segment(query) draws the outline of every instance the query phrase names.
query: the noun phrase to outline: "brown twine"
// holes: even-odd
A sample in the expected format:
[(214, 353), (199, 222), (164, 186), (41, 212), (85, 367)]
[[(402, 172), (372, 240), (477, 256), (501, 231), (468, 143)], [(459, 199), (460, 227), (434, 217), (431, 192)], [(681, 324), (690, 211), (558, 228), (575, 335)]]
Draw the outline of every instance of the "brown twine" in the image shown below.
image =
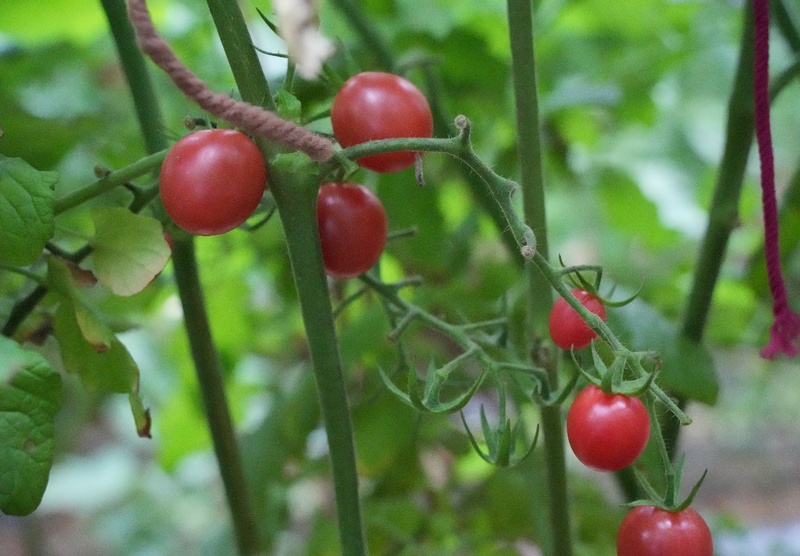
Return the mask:
[(315, 161), (322, 162), (332, 158), (334, 151), (332, 143), (301, 126), (281, 118), (275, 114), (255, 105), (235, 100), (223, 94), (213, 92), (202, 80), (191, 72), (177, 57), (172, 49), (156, 31), (144, 0), (129, 0), (128, 7), (129, 16), (135, 30), (140, 47), (172, 80), (178, 88), (204, 110), (216, 117), (225, 120), (250, 133), (303, 152), (309, 155)]

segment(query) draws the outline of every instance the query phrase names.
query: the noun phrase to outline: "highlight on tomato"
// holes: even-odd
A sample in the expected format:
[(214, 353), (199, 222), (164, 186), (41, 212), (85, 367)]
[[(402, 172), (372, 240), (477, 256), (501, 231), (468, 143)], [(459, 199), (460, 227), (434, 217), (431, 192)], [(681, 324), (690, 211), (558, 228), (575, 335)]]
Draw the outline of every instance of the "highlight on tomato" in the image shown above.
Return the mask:
[(616, 543), (617, 556), (660, 556), (669, 555), (692, 556), (713, 556), (713, 539), (709, 528), (703, 518), (692, 507), (674, 512), (652, 506), (637, 506), (629, 512), (623, 520), (618, 531)]
[(317, 200), (317, 217), (323, 261), (327, 275), (339, 278), (351, 278), (364, 273), (379, 260), (387, 240), (388, 226), (386, 212), (379, 198), (368, 188), (359, 183), (324, 183), (320, 188)]
[(190, 233), (200, 235), (216, 235), (232, 230), (247, 220), (257, 208), (267, 186), (267, 169), (261, 152), (252, 140), (241, 132), (228, 129), (207, 129), (190, 133), (175, 143), (166, 156), (160, 172), (160, 195), (167, 213), (178, 226)]
[[(568, 350), (573, 349), (581, 349), (588, 346), (597, 335), (563, 297), (559, 297), (554, 303), (549, 316), (549, 329), (551, 338), (555, 345), (562, 349)], [(602, 320), (606, 322), (606, 310), (602, 301), (592, 294), (584, 290), (576, 288), (571, 290), (572, 295), (585, 307), (591, 312), (599, 316)]]
[[(365, 72), (356, 75), (347, 80), (335, 97), (331, 109), (331, 119), (335, 137), (343, 148), (374, 140), (397, 138), (430, 138), (433, 131), (433, 118), (427, 99), (413, 83), (399, 76), (382, 72)], [(414, 164), (416, 152), (400, 151), (369, 156), (356, 160), (359, 165), (377, 172), (390, 173), (406, 169)]]
[(566, 428), (569, 443), (575, 455), (584, 465), (602, 471), (618, 471), (633, 463), (643, 451), (649, 438), (651, 424), (647, 410), (639, 398), (620, 394), (607, 394), (597, 386), (590, 384), (580, 391), (568, 410)]

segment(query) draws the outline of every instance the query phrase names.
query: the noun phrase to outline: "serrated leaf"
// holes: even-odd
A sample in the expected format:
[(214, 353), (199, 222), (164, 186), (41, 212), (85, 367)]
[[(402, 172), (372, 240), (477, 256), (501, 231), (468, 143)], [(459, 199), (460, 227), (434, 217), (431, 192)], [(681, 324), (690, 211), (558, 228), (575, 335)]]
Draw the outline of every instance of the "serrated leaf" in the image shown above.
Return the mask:
[(658, 352), (663, 358), (663, 365), (656, 379), (657, 383), (664, 389), (685, 398), (699, 401), (711, 405), (716, 402), (719, 387), (713, 359), (704, 346), (696, 344), (682, 337), (675, 326), (654, 308), (638, 299), (627, 305), (608, 312), (608, 323), (628, 347), (637, 350)]
[(79, 375), (86, 388), (95, 388), (118, 393), (138, 392), (138, 367), (123, 344), (112, 334), (108, 349), (103, 352), (96, 351), (81, 332), (73, 303), (63, 299), (55, 313), (54, 326), (54, 333), (60, 345), (63, 362), (67, 371)]
[(99, 281), (117, 295), (130, 296), (143, 290), (163, 269), (169, 259), (171, 252), (168, 244), (164, 237), (162, 226), (158, 221), (152, 218), (135, 214), (124, 208), (115, 207), (92, 210), (92, 217), (95, 227), (95, 235), (92, 242), (95, 273)]
[(39, 506), (47, 484), (52, 463), (54, 448), (54, 417), (61, 407), (62, 399), (61, 376), (37, 353), (20, 348), (17, 343), (0, 335), (0, 512), (11, 515), (28, 515)]
[(58, 179), (57, 174), (50, 172), (40, 172), (19, 158), (6, 158), (0, 154), (0, 246), (0, 261), (14, 265), (22, 266), (30, 264), (40, 255), (45, 244), (54, 234), (53, 189)]

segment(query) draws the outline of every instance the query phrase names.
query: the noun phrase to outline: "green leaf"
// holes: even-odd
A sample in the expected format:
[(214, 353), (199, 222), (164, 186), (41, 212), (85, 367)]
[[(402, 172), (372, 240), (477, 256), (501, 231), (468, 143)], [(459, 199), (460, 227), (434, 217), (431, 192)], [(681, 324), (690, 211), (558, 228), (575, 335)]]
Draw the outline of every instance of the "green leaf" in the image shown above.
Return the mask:
[(37, 353), (20, 348), (17, 343), (0, 335), (0, 512), (11, 515), (27, 515), (34, 511), (40, 503), (46, 487), (53, 459), (54, 443), (54, 417), (62, 405), (62, 387), (60, 375)]
[(40, 172), (19, 158), (6, 158), (0, 154), (0, 246), (0, 261), (21, 266), (31, 264), (40, 254), (45, 244), (54, 234), (53, 195), (53, 188), (58, 179), (57, 174), (50, 172)]
[(95, 273), (99, 281), (117, 295), (130, 296), (143, 290), (163, 269), (169, 259), (171, 252), (169, 246), (164, 237), (161, 224), (155, 219), (135, 214), (124, 208), (115, 207), (97, 209), (91, 212), (95, 227), (95, 236), (92, 242)]
[(282, 118), (294, 121), (300, 118), (302, 114), (302, 107), (299, 99), (287, 91), (282, 89), (277, 94), (275, 99), (277, 107), (277, 112)]
[(65, 263), (54, 258), (48, 258), (48, 281), (53, 291), (62, 298), (63, 303), (68, 303), (75, 316), (77, 328), (86, 340), (96, 352), (104, 352), (109, 349), (114, 338), (113, 333), (104, 321), (94, 306), (84, 300), (80, 291), (76, 288), (72, 273)]
[(69, 372), (78, 374), (86, 387), (119, 393), (138, 393), (138, 367), (123, 344), (110, 331), (111, 339), (107, 350), (99, 352), (87, 340), (82, 333), (74, 304), (68, 300), (62, 300), (55, 314), (54, 332), (60, 346), (64, 366)]
[(655, 381), (664, 389), (675, 394), (711, 405), (716, 402), (719, 387), (713, 360), (706, 348), (680, 336), (679, 332), (675, 326), (654, 308), (638, 299), (625, 306), (608, 312), (608, 323), (627, 346), (635, 350), (652, 351), (658, 352), (663, 358), (663, 366)]

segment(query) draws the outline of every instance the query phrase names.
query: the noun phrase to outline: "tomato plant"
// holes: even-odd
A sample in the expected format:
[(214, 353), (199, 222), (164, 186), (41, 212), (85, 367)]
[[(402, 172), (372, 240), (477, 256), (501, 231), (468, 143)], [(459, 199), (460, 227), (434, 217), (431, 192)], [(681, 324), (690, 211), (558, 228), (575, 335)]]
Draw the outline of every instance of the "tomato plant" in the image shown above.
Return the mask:
[(578, 394), (569, 409), (567, 417), (567, 433), (570, 446), (579, 460), (589, 467), (603, 471), (617, 471), (631, 464), (640, 455), (647, 443), (650, 431), (650, 422), (647, 410), (639, 398), (618, 394), (606, 394), (596, 385), (589, 385)]
[(229, 231), (243, 223), (256, 209), (265, 190), (267, 181), (266, 165), (258, 147), (243, 133), (228, 129), (209, 129), (193, 132), (176, 142), (165, 158), (160, 174), (160, 195), (166, 211), (176, 224), (188, 232), (200, 235), (214, 235)]
[[(416, 137), (431, 137), (433, 128), (432, 113), (425, 97), (416, 86), (404, 78), (384, 72), (364, 72), (351, 77), (341, 88), (334, 99), (331, 110), (331, 117), (334, 134), (341, 145), (347, 147), (373, 140)], [(375, 155), (359, 159), (358, 165), (382, 173), (397, 172), (413, 165), (415, 153), (402, 151)]]
[[(551, 310), (549, 318), (549, 329), (552, 341), (559, 347), (566, 350), (573, 349), (581, 349), (589, 345), (597, 335), (569, 304), (561, 296), (554, 304)], [(586, 291), (577, 288), (570, 291), (581, 304), (604, 321), (606, 320), (606, 312), (605, 307), (600, 299)]]
[(385, 210), (379, 198), (370, 190), (361, 184), (349, 183), (325, 183), (320, 188), (317, 203), (317, 216), (323, 260), (326, 271), (329, 275), (340, 278), (354, 277), (362, 274), (376, 263), (380, 257), (386, 242), (388, 225)]
[(621, 523), (617, 536), (617, 556), (658, 556), (669, 555), (694, 556), (712, 556), (713, 552), (712, 535), (705, 521), (695, 510), (688, 508), (674, 512), (650, 506), (638, 506), (628, 513)]

